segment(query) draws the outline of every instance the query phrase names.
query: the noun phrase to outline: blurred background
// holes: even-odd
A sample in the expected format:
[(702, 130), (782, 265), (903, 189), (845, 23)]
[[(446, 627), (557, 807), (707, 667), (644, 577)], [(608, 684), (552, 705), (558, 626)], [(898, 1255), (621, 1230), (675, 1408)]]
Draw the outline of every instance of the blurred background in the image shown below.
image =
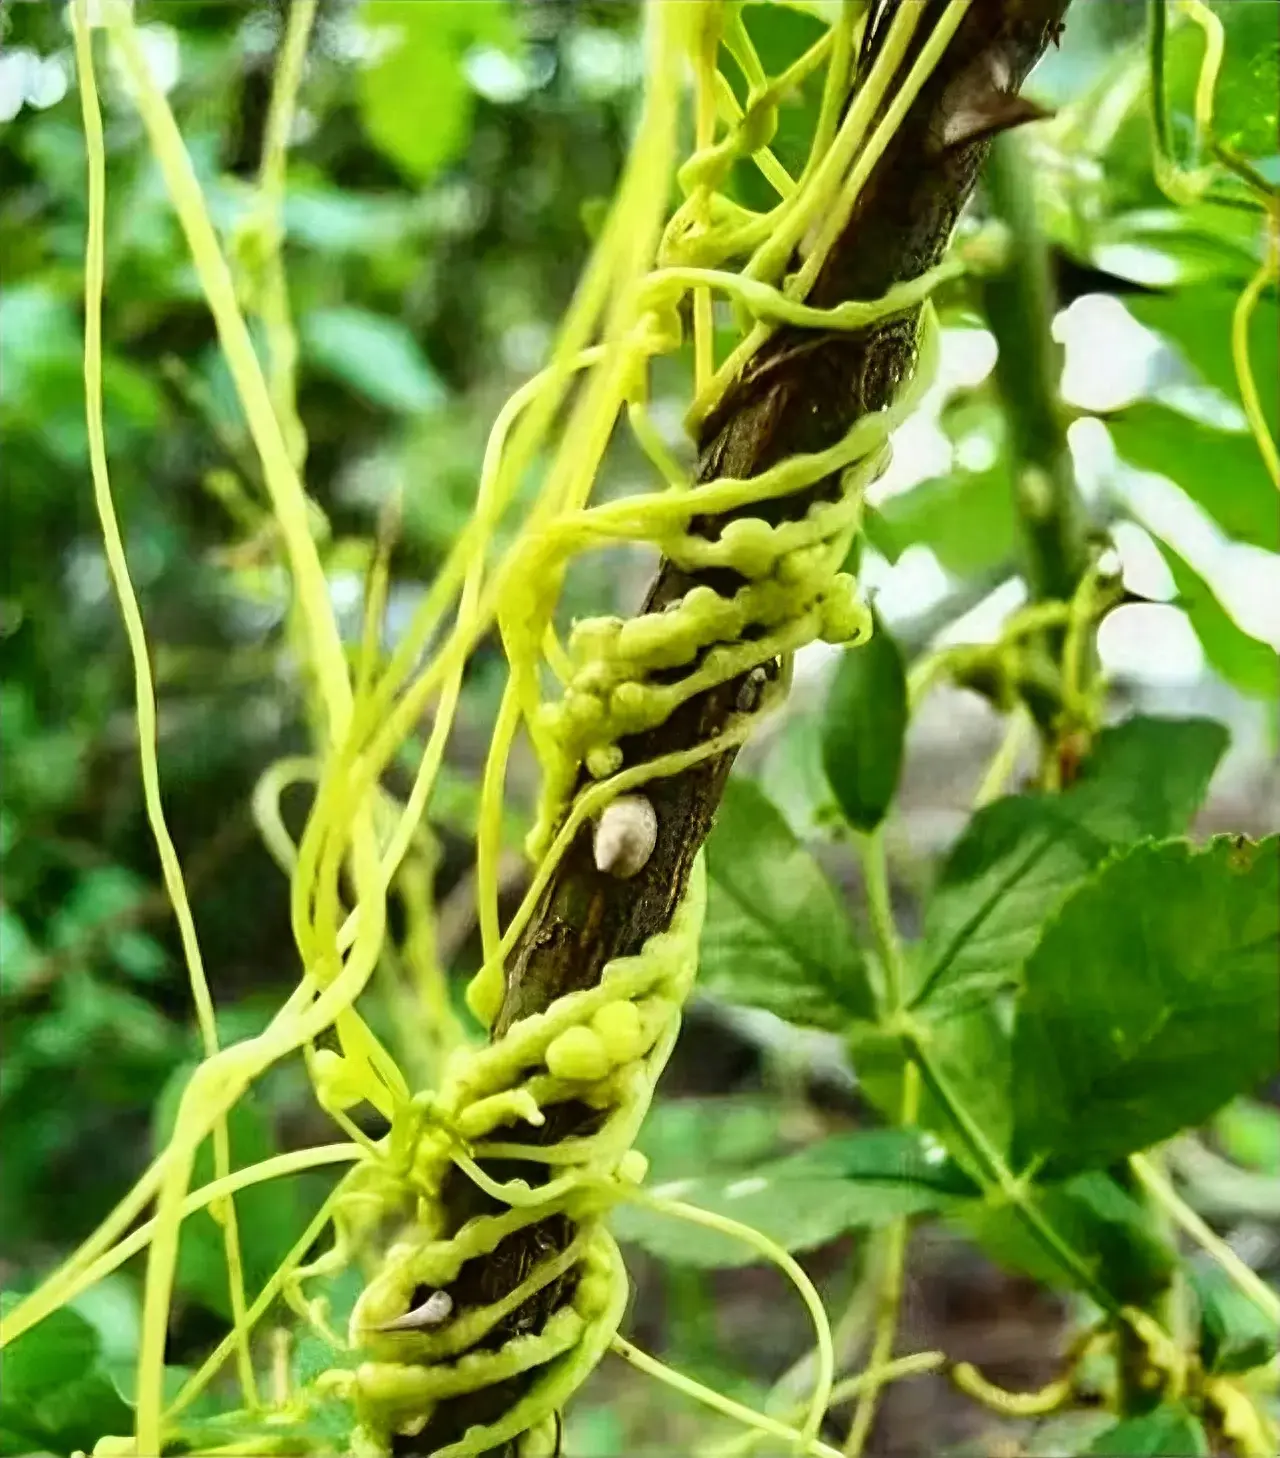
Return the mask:
[[(140, 795), (131, 670), (91, 503), (81, 370), (85, 161), (68, 32), (59, 4), (15, 0), (0, 7), (0, 415), (2, 482), (0, 900), (0, 1284), (25, 1290), (101, 1218), (149, 1160), (198, 1051), (183, 971)], [(469, 512), (487, 432), (499, 405), (542, 363), (622, 161), (640, 95), (640, 8), (602, 0), (391, 4), (326, 0), (310, 46), (289, 163), (285, 257), (300, 343), (299, 411), (309, 441), (306, 482), (329, 519), (324, 556), (333, 595), (354, 634), (377, 516), (396, 485), (405, 501), (386, 630), (393, 640)], [(1053, 264), (1062, 402), (1077, 479), (1095, 525), (1109, 527), (1136, 602), (1108, 619), (1099, 646), (1117, 711), (1212, 715), (1233, 734), (1200, 828), (1261, 831), (1280, 820), (1276, 690), (1280, 616), (1277, 504), (1236, 400), (1228, 346), (1231, 308), (1261, 255), (1257, 216), (1206, 207), (1175, 212), (1151, 182), (1140, 4), (1080, 0), (1028, 90), (1057, 115), (1022, 132)], [(110, 468), (158, 676), (163, 789), (227, 1040), (257, 1032), (296, 980), (285, 883), (254, 833), (248, 797), (265, 767), (308, 746), (305, 702), (255, 460), (191, 265), (136, 115), (109, 66), (103, 76), (108, 162), (105, 394)], [(862, 580), (904, 645), (989, 640), (1021, 601), (1007, 424), (991, 375), (999, 349), (976, 294), (946, 299), (943, 370), (873, 494)], [(869, 1117), (841, 1042), (702, 998), (693, 1008), (643, 1143), (662, 1179), (754, 1157)], [(174, 107), (217, 226), (233, 251), (250, 207), (283, 17), (277, 4), (139, 3), (147, 54)], [(753, 1400), (807, 1345), (803, 1314), (772, 1271), (712, 1269), (630, 1247), (637, 1341), (733, 1395)], [(997, 1265), (939, 1221), (916, 1232), (900, 1351), (940, 1345), (1015, 1388), (1053, 1376), (1071, 1314), (1065, 1299)], [(956, 836), (1000, 732), (995, 714), (975, 696), (940, 690), (915, 725), (889, 846), (906, 930), (938, 856)], [(478, 960), (470, 908), (475, 792), (504, 670), (492, 643), (473, 662), (434, 820), (438, 950), (460, 983)], [(1187, 1156), (1194, 1198), (1262, 1268), (1280, 1269), (1280, 1120), (1264, 1104), (1235, 1105)], [(832, 669), (831, 649), (801, 655), (794, 696), (742, 760), (856, 903), (854, 858), (832, 837), (813, 724)], [(610, 1362), (571, 1411), (565, 1451), (581, 1456), (689, 1451), (708, 1420), (663, 1389)], [(1276, 8), (1269, 0), (1230, 3), (1219, 126), (1276, 181)], [(76, 1428), (0, 1432), (0, 1453), (67, 1452), (122, 1424), (120, 1373), (137, 1337), (139, 1272), (129, 1267), (79, 1303), (99, 1333), (104, 1373)], [(994, 1453), (991, 1418), (927, 1377), (891, 1388), (872, 1448), (876, 1454)], [(232, 1135), (242, 1160), (329, 1137), (298, 1063), (275, 1070), (237, 1114)], [(184, 1239), (171, 1360), (195, 1359), (222, 1330), (226, 1299), (215, 1228), (194, 1223)], [(247, 1193), (243, 1225), (250, 1285), (268, 1275), (324, 1192), (324, 1180), (306, 1176)], [(653, 563), (622, 552), (592, 559), (571, 577), (569, 611), (634, 611)], [(429, 1077), (425, 1030), (389, 971), (372, 993), (373, 1016), (410, 1069)], [(803, 7), (753, 7), (752, 31), (771, 71), (817, 33)], [(806, 1258), (837, 1304), (857, 1285), (865, 1241), (843, 1237)], [(1265, 297), (1254, 328), (1255, 370), (1275, 430), (1277, 305)], [(655, 378), (655, 415), (677, 440), (691, 372), (678, 357)], [(1202, 42), (1191, 27), (1170, 38), (1170, 94), (1190, 96)], [(610, 455), (603, 494), (646, 486), (642, 461), (620, 448)], [(535, 790), (528, 758), (512, 779), (513, 846)], [(804, 94), (782, 111), (779, 148), (805, 134)]]

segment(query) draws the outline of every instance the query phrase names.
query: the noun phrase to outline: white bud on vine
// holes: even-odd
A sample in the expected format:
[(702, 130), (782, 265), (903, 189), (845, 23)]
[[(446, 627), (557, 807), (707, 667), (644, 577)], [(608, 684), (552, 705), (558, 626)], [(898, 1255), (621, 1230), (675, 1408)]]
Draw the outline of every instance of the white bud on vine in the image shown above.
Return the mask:
[(438, 1326), (445, 1322), (453, 1311), (453, 1299), (446, 1290), (436, 1290), (421, 1305), (388, 1322), (378, 1325), (375, 1330), (381, 1332), (411, 1331)]
[(595, 863), (598, 870), (622, 879), (632, 877), (642, 869), (652, 854), (657, 840), (657, 816), (650, 801), (642, 795), (623, 795), (614, 800), (605, 808), (595, 826), (593, 842)]

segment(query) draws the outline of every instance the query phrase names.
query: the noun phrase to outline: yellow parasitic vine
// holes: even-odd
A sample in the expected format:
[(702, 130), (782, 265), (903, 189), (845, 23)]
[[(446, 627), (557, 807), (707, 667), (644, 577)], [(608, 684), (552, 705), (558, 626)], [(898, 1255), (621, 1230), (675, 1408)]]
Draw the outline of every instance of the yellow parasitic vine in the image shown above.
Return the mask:
[[(923, 34), (924, 6), (900, 6), (855, 88), (855, 62), (870, 6), (853, 0), (778, 78), (766, 77), (738, 4), (709, 0), (647, 9), (645, 104), (622, 180), (548, 366), (515, 394), (494, 423), (471, 517), (387, 662), (373, 652), (385, 577), (374, 573), (363, 645), (353, 668), (339, 638), (299, 470), (304, 451), (292, 399), (294, 343), (278, 265), (279, 227), (264, 227), (274, 381), (264, 378), (172, 113), (151, 77), (128, 8), (106, 1), (105, 24), (184, 229), (252, 432), (294, 587), (293, 612), (319, 703), (315, 758), (268, 770), (254, 804), (274, 857), (290, 875), (292, 922), (303, 974), (264, 1033), (207, 1056), (187, 1085), (169, 1145), (98, 1233), (4, 1318), (0, 1339), (9, 1342), (141, 1249), (148, 1253), (135, 1434), (99, 1444), (101, 1453), (161, 1453), (233, 1350), (240, 1353), (247, 1406), (255, 1406), (249, 1337), (279, 1295), (347, 1359), (266, 1413), (288, 1451), (332, 1451), (302, 1433), (316, 1403), (347, 1403), (355, 1420), (347, 1452), (386, 1455), (395, 1436), (422, 1432), (439, 1403), (520, 1376), (519, 1394), (500, 1417), (435, 1451), (459, 1458), (514, 1440), (526, 1455), (552, 1451), (559, 1410), (609, 1348), (802, 1453), (832, 1454), (816, 1436), (835, 1378), (831, 1338), (817, 1293), (785, 1251), (730, 1221), (648, 1196), (633, 1142), (673, 1043), (695, 972), (704, 893), (700, 863), (668, 929), (605, 968), (598, 986), (562, 997), (484, 1046), (455, 1048), (436, 1090), (417, 1094), (354, 1006), (385, 949), (387, 896), (422, 897), (407, 880), (446, 749), (469, 655), (496, 624), (510, 669), (481, 790), (476, 887), (485, 961), (467, 993), (472, 1011), (491, 1028), (502, 1000), (504, 964), (575, 835), (621, 798), (742, 742), (773, 693), (743, 709), (714, 740), (624, 769), (618, 740), (661, 724), (687, 698), (781, 661), (815, 640), (860, 641), (871, 621), (842, 565), (858, 529), (863, 492), (887, 463), (890, 435), (928, 382), (937, 345), (930, 293), (980, 262), (984, 249), (962, 252), (877, 300), (818, 310), (805, 300), (874, 167), (962, 21), (971, 0), (950, 0)], [(628, 1283), (606, 1221), (611, 1205), (628, 1198), (741, 1237), (790, 1275), (814, 1316), (819, 1336), (815, 1387), (799, 1428), (742, 1408), (663, 1368), (616, 1337)], [(889, 408), (862, 418), (830, 449), (789, 458), (754, 477), (692, 483), (647, 410), (651, 362), (683, 346), (691, 317), (695, 431), (776, 327), (850, 332), (921, 309), (920, 360), (913, 379)], [(276, 1274), (250, 1304), (239, 1294), (232, 1331), (170, 1402), (163, 1401), (165, 1331), (182, 1220), (249, 1183), (328, 1163), (353, 1164)], [(194, 1153), (205, 1139), (221, 1140), (227, 1111), (265, 1069), (295, 1052), (303, 1055), (318, 1098), (350, 1141), (219, 1174), (206, 1190), (189, 1189)], [(742, 584), (729, 593), (698, 585), (663, 612), (577, 622), (562, 647), (554, 619), (567, 566), (581, 553), (622, 542), (648, 545), (686, 569), (728, 568)], [(498, 919), (498, 875), (507, 757), (523, 725), (543, 769), (528, 893), (505, 929)], [(86, 0), (73, 1), (91, 180), (87, 369), (99, 359), (105, 169)], [(514, 1291), (490, 1305), (457, 1307), (448, 1289), (467, 1262), (490, 1259), (499, 1243), (556, 1217), (569, 1223), (568, 1243), (530, 1262)], [(602, 458), (621, 414), (657, 474), (658, 488), (618, 500), (591, 500)], [(770, 149), (780, 103), (822, 78), (809, 156), (795, 178)], [(370, 1261), (374, 1268), (345, 1333), (335, 1331), (315, 1280)], [(430, 710), (431, 729), (404, 804), (388, 797), (379, 779)], [(551, 458), (533, 504), (501, 556), (494, 544), (525, 468), (544, 451)], [(538, 1145), (520, 1139), (567, 1101), (596, 1111), (595, 1131)], [(750, 159), (779, 195), (775, 207), (756, 214), (725, 196), (731, 169)], [(837, 475), (842, 490), (796, 519), (773, 524), (751, 511)], [(441, 1189), (459, 1174), (488, 1196), (493, 1209), (450, 1229)], [(499, 1323), (552, 1283), (564, 1293), (542, 1324), (490, 1343)], [(295, 780), (314, 781), (314, 802), (299, 844), (291, 843), (275, 802)], [(717, 364), (712, 328), (716, 298), (736, 311), (742, 342)], [(695, 152), (678, 163), (683, 76), (692, 72)], [(98, 398), (89, 390), (96, 488), (110, 507)], [(279, 206), (284, 132), (275, 126), (263, 206)], [(543, 1165), (544, 1180), (495, 1178), (486, 1160)], [(288, 97), (300, 82), (306, 31), (286, 43)], [(364, 1102), (383, 1116), (389, 1132), (372, 1140), (350, 1116)], [(129, 581), (110, 512), (103, 510), (120, 583)], [(742, 101), (720, 68), (727, 55), (747, 82)], [(728, 511), (736, 518), (708, 538), (694, 524)], [(672, 178), (686, 200), (666, 216)], [(154, 1217), (121, 1239), (148, 1204)], [(146, 661), (137, 613), (130, 634)], [(316, 1046), (331, 1028), (339, 1048)]]

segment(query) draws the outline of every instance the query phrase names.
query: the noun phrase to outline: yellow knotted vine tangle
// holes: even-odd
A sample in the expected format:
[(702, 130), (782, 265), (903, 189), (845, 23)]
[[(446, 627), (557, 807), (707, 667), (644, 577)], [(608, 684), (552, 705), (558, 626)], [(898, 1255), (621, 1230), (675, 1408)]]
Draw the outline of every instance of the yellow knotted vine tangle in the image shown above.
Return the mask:
[[(499, 414), (486, 453), (473, 514), (388, 662), (374, 662), (372, 630), (353, 668), (341, 648), (303, 484), (287, 368), (269, 390), (237, 305), (234, 286), (167, 102), (150, 77), (127, 6), (102, 0), (106, 26), (190, 245), (251, 428), (295, 591), (294, 612), (318, 704), (315, 755), (269, 770), (254, 804), (275, 858), (290, 875), (293, 927), (303, 967), (298, 987), (262, 1034), (210, 1055), (189, 1081), (168, 1147), (107, 1223), (43, 1286), (4, 1318), (7, 1342), (143, 1247), (149, 1248), (135, 1436), (104, 1441), (102, 1452), (159, 1453), (229, 1355), (243, 1345), (279, 1294), (345, 1358), (342, 1366), (248, 1414), (302, 1451), (329, 1451), (300, 1427), (316, 1402), (348, 1401), (358, 1424), (349, 1452), (388, 1454), (395, 1436), (422, 1433), (441, 1404), (520, 1375), (519, 1394), (499, 1417), (434, 1450), (458, 1458), (514, 1440), (527, 1455), (551, 1451), (559, 1410), (614, 1340), (628, 1286), (605, 1221), (611, 1204), (637, 1195), (644, 1164), (631, 1147), (671, 1048), (694, 974), (704, 890), (700, 863), (668, 930), (606, 966), (597, 987), (562, 997), (483, 1047), (454, 1048), (435, 1091), (416, 1094), (354, 1006), (384, 951), (387, 895), (423, 896), (401, 885), (428, 857), (423, 828), (472, 649), (497, 624), (511, 669), (482, 786), (477, 842), (478, 909), (485, 961), (467, 996), (481, 1022), (492, 1027), (502, 999), (504, 964), (573, 838), (615, 798), (741, 743), (762, 706), (740, 713), (714, 741), (624, 768), (619, 739), (659, 726), (682, 701), (823, 640), (840, 643), (866, 635), (870, 620), (842, 566), (858, 527), (863, 492), (887, 463), (889, 436), (928, 382), (937, 341), (929, 294), (968, 266), (962, 253), (877, 300), (818, 310), (804, 301), (869, 177), (971, 3), (951, 0), (923, 30), (926, 6), (899, 6), (855, 87), (856, 61), (870, 5), (845, 0), (815, 43), (776, 78), (764, 73), (743, 4), (714, 0), (647, 7), (645, 102), (624, 174), (550, 362)], [(292, 1157), (298, 1167), (354, 1158), (354, 1167), (223, 1343), (166, 1407), (162, 1399), (165, 1331), (182, 1221), (212, 1196), (189, 1188), (193, 1156), (252, 1082), (274, 1063), (301, 1051), (320, 1102), (353, 1142)], [(919, 368), (899, 398), (824, 451), (790, 458), (751, 478), (690, 482), (647, 411), (651, 361), (680, 349), (692, 318), (696, 430), (775, 327), (851, 331), (922, 308)], [(562, 648), (554, 621), (566, 570), (577, 554), (617, 543), (646, 544), (687, 570), (729, 569), (742, 584), (729, 593), (698, 585), (663, 612), (577, 622)], [(537, 866), (523, 902), (506, 929), (499, 927), (497, 873), (507, 756), (522, 725), (535, 745), (544, 779), (529, 850)], [(529, 1259), (509, 1294), (484, 1306), (455, 1301), (449, 1291), (466, 1267), (552, 1219), (569, 1233)], [(621, 414), (660, 479), (655, 490), (593, 505), (599, 465)], [(821, 91), (807, 159), (794, 177), (770, 149), (779, 109), (801, 85)], [(787, 1431), (798, 1452), (830, 1453), (816, 1438), (832, 1385), (830, 1332), (819, 1322), (819, 1378), (803, 1427)], [(355, 1267), (369, 1276), (346, 1333), (334, 1331), (315, 1280)], [(406, 803), (391, 800), (379, 780), (427, 712), (433, 725)], [(725, 195), (733, 167), (750, 159), (779, 195), (772, 210), (755, 213)], [(493, 547), (518, 483), (538, 458), (549, 460), (534, 502), (500, 558)], [(593, 1132), (539, 1144), (520, 1138), (570, 1101), (594, 1111)], [(775, 525), (750, 511), (834, 477), (841, 493)], [(442, 1195), (447, 1177), (473, 1181), (491, 1209), (452, 1229)], [(313, 781), (313, 809), (295, 847), (275, 806), (283, 787)], [(502, 1323), (553, 1282), (560, 1293), (542, 1324), (507, 1335)], [(717, 298), (735, 310), (742, 342), (718, 362), (712, 330)], [(86, 0), (74, 0), (82, 88), (95, 115)], [(543, 1182), (494, 1178), (486, 1160), (546, 1166)], [(380, 1112), (390, 1132), (373, 1141), (349, 1116), (362, 1101)], [(691, 74), (694, 153), (682, 161), (677, 147)], [(769, 1250), (814, 1308), (818, 1299), (786, 1253)], [(287, 308), (273, 313), (279, 353), (291, 360)], [(735, 519), (710, 538), (691, 525), (732, 511)], [(218, 1181), (217, 1199), (255, 1178), (251, 1169)], [(122, 1241), (129, 1224), (154, 1201), (154, 1220)], [(375, 569), (370, 614), (386, 591)], [(667, 216), (673, 182), (685, 200)], [(339, 1050), (316, 1046), (333, 1029)]]

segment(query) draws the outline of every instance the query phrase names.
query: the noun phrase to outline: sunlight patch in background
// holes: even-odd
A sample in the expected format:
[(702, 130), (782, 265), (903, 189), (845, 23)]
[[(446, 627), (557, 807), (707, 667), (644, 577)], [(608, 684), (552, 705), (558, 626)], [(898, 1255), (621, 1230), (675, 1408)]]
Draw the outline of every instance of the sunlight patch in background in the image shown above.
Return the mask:
[[(1111, 526), (1127, 587), (1152, 602), (1119, 609), (1103, 627), (1098, 646), (1105, 669), (1118, 678), (1156, 691), (1206, 682), (1206, 656), (1184, 612), (1176, 604), (1173, 577), (1156, 543), (1164, 542), (1206, 580), (1231, 618), (1249, 635), (1280, 649), (1280, 555), (1230, 540), (1204, 511), (1168, 477), (1136, 470), (1119, 459), (1104, 417), (1147, 398), (1224, 431), (1243, 432), (1247, 426), (1239, 404), (1200, 382), (1182, 359), (1113, 297), (1094, 293), (1077, 299), (1054, 319), (1053, 336), (1063, 347), (1062, 398), (1068, 408), (1089, 413), (1070, 422), (1067, 432), (1079, 490), (1089, 510), (1105, 521), (1120, 509), (1133, 520), (1116, 520)], [(980, 386), (995, 367), (996, 342), (986, 329), (944, 329), (939, 374), (916, 414), (894, 434), (892, 465), (867, 495), (873, 507), (957, 468), (975, 474), (994, 465), (995, 445), (980, 429), (953, 442), (942, 427), (942, 411), (954, 394)], [(918, 544), (908, 547), (894, 564), (870, 549), (864, 555), (860, 578), (882, 615), (897, 628), (926, 619), (962, 587), (928, 548)], [(948, 626), (939, 642), (993, 642), (1006, 619), (1026, 601), (1026, 586), (1016, 577), (1001, 584)], [(814, 649), (813, 663), (825, 663), (831, 651)]]

